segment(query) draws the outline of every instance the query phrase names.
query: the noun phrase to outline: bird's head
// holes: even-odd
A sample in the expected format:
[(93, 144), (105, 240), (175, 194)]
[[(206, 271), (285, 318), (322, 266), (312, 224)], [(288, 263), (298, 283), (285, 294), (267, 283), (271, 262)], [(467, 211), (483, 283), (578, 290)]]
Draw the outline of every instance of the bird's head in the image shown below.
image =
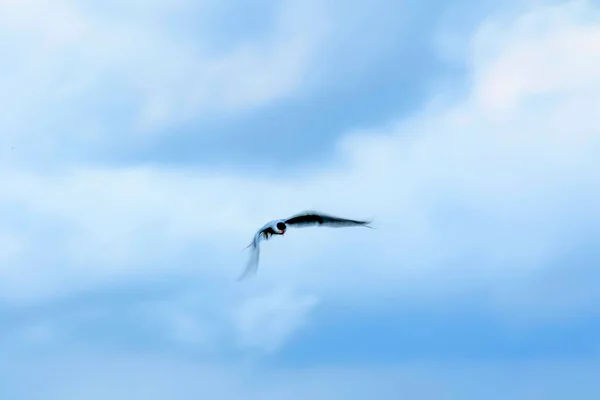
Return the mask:
[(285, 232), (287, 227), (285, 223), (282, 222), (278, 222), (276, 225), (277, 230), (280, 232), (277, 232), (283, 235)]

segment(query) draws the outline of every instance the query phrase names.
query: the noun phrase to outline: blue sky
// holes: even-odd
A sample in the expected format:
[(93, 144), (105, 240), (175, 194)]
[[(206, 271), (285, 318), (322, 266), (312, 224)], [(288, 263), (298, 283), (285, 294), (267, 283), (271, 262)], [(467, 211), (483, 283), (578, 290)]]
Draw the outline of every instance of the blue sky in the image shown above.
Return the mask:
[[(0, 125), (0, 396), (4, 399), (194, 399), (199, 397), (261, 399), (380, 399), (594, 399), (599, 396), (600, 304), (599, 294), (600, 171), (600, 5), (590, 1), (468, 2), (348, 2), (284, 0), (243, 3), (227, 1), (78, 1), (0, 1), (0, 105), (4, 110)], [(374, 219), (377, 229), (298, 230), (264, 244), (258, 276), (242, 283), (235, 282), (246, 262), (245, 246), (264, 222), (312, 208), (349, 217)]]

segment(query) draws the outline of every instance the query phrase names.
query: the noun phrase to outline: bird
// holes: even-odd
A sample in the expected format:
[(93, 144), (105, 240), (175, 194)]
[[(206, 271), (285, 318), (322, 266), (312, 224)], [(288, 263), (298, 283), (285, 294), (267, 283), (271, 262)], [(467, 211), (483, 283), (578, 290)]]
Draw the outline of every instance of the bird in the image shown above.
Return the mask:
[(305, 211), (284, 219), (279, 219), (268, 222), (255, 233), (253, 240), (245, 249), (251, 248), (251, 254), (246, 268), (238, 279), (239, 282), (257, 271), (260, 251), (260, 242), (263, 240), (269, 240), (272, 236), (277, 235), (283, 236), (289, 227), (294, 227), (299, 228), (312, 226), (343, 227), (361, 226), (373, 229), (369, 224), (373, 221), (364, 221), (341, 218), (315, 211)]

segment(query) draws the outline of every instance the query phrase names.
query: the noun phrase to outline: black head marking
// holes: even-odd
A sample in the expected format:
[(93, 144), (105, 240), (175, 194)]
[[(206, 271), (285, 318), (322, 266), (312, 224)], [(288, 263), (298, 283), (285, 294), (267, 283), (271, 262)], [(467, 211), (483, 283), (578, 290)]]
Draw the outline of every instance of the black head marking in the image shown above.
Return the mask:
[(286, 224), (282, 222), (278, 222), (276, 226), (280, 231), (284, 231), (286, 228)]

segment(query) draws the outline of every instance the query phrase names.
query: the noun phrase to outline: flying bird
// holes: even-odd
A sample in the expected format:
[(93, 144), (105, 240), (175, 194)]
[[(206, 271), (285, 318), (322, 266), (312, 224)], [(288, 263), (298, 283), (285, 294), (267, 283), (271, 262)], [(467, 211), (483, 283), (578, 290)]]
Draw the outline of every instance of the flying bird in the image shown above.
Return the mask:
[(306, 211), (288, 218), (270, 221), (257, 231), (252, 242), (245, 248), (251, 248), (252, 252), (246, 268), (238, 280), (242, 280), (249, 275), (256, 272), (258, 265), (260, 249), (259, 245), (262, 240), (268, 240), (275, 235), (284, 235), (288, 227), (295, 227), (299, 228), (313, 226), (342, 227), (361, 226), (372, 228), (368, 224), (372, 221), (361, 221), (341, 218), (313, 211)]

